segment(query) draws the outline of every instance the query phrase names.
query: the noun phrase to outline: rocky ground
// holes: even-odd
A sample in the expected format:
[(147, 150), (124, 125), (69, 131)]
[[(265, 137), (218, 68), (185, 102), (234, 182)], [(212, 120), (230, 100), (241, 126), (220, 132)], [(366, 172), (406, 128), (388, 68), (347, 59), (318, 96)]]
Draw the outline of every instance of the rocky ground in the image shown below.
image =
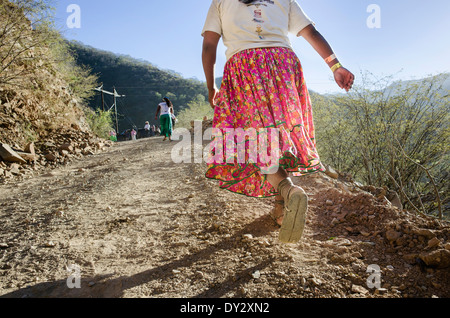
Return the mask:
[[(450, 296), (450, 227), (448, 223), (428, 217), (417, 216), (394, 206), (383, 191), (320, 174), (295, 179), (310, 195), (310, 205), (305, 236), (299, 244), (285, 245), (277, 241), (278, 228), (269, 216), (273, 199), (252, 199), (221, 190), (216, 182), (204, 178), (205, 166), (201, 164), (174, 164), (170, 157), (172, 146), (158, 138), (115, 144), (93, 142), (85, 145), (82, 138), (73, 145), (74, 137), (67, 136), (67, 144), (48, 144), (46, 154), (43, 149), (35, 166), (15, 166), (19, 171), (10, 172), (12, 164), (2, 164), (3, 175), (0, 193), (0, 297), (46, 297), (193, 298), (442, 298)], [(81, 286), (76, 286), (78, 276)]]

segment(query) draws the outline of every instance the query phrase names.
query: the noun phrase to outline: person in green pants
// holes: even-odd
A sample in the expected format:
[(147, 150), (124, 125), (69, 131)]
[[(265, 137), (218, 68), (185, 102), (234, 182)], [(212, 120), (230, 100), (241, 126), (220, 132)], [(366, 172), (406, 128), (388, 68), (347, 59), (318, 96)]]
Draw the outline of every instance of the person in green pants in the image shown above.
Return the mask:
[(163, 102), (159, 104), (157, 110), (155, 118), (156, 121), (158, 117), (159, 114), (160, 116), (161, 136), (165, 137), (163, 141), (167, 140), (172, 141), (171, 139), (173, 127), (172, 126), (172, 119), (171, 115), (172, 115), (174, 111), (172, 102), (166, 97), (164, 97)]

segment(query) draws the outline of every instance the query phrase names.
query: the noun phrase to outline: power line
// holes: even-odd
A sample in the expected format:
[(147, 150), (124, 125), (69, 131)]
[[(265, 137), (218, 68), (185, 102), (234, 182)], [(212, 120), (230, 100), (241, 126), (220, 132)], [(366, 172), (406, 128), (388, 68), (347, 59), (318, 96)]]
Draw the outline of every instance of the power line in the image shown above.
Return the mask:
[[(100, 86), (100, 87), (93, 89), (102, 93), (102, 104), (103, 102), (103, 94), (105, 94), (112, 95), (114, 98), (114, 103), (112, 108), (111, 106), (111, 110), (114, 106), (115, 110), (116, 127), (116, 131), (118, 134), (119, 130), (118, 123), (117, 104), (117, 98), (127, 97), (125, 96), (127, 95), (119, 95), (116, 90), (114, 86), (113, 88), (113, 92), (111, 92), (103, 90), (103, 85)], [(103, 104), (102, 107), (104, 107)]]

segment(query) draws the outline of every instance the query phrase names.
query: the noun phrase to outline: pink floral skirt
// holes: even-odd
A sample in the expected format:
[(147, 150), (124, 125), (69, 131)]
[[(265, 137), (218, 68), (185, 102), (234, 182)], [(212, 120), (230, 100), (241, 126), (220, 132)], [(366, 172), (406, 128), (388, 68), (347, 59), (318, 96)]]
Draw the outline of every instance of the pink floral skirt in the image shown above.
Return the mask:
[(221, 88), (218, 99), (218, 104), (215, 109), (213, 139), (209, 151), (208, 168), (205, 177), (220, 181), (220, 187), (230, 191), (252, 197), (269, 197), (277, 195), (277, 191), (266, 181), (266, 175), (275, 172), (280, 167), (296, 176), (300, 176), (325, 170), (321, 162), (316, 148), (313, 115), (310, 97), (306, 86), (300, 61), (294, 52), (287, 47), (249, 49), (236, 54), (226, 64)]

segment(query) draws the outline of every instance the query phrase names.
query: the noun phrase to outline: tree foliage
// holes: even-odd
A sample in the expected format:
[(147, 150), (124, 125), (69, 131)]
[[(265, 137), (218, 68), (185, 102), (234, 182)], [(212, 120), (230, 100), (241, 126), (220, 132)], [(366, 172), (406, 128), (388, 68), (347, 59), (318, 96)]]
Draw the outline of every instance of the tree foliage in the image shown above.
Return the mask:
[(449, 185), (448, 181), (449, 171), (448, 161), (449, 157), (449, 112), (450, 108), (448, 90), (442, 85), (449, 76), (444, 74), (413, 82), (390, 82), (390, 78), (376, 80), (368, 74), (363, 74), (363, 83), (347, 95), (328, 97), (315, 96), (316, 121), (320, 152), (324, 161), (328, 162), (341, 171), (350, 173), (363, 183), (381, 187), (386, 186), (399, 192), (405, 204), (421, 213), (442, 212), (449, 199)]
[[(80, 117), (83, 113), (83, 103), (93, 96), (93, 89), (97, 84), (97, 78), (88, 68), (78, 65), (72, 55), (66, 42), (54, 26), (53, 9), (51, 0), (0, 0), (0, 105), (5, 102), (8, 107), (0, 107), (0, 114), (5, 117), (15, 117), (17, 121), (6, 120), (4, 126), (11, 129), (12, 124), (22, 128), (13, 131), (21, 131), (22, 135), (33, 136), (33, 140), (46, 130), (56, 129), (83, 121)], [(14, 134), (5, 134), (9, 139)], [(20, 133), (15, 137), (20, 138)]]
[(0, 0), (0, 85), (7, 85), (22, 86), (25, 84), (22, 80), (25, 75), (31, 74), (34, 71), (32, 66), (36, 61), (43, 65), (47, 61), (48, 56), (43, 48), (48, 46), (54, 39), (56, 33), (52, 32), (51, 13), (52, 9), (46, 0), (18, 0), (12, 1)]
[(92, 130), (96, 135), (105, 139), (109, 139), (109, 133), (115, 129), (111, 128), (114, 127), (113, 114), (109, 111), (96, 110), (95, 111), (86, 107), (85, 112), (87, 121)]
[[(158, 104), (162, 102), (162, 97), (167, 97), (173, 102), (176, 115), (188, 106), (191, 101), (195, 101), (199, 94), (207, 97), (207, 89), (204, 83), (195, 79), (185, 79), (175, 72), (167, 70), (162, 70), (148, 62), (130, 57), (96, 49), (77, 42), (70, 42), (69, 45), (76, 58), (78, 65), (86, 66), (99, 76), (99, 80), (106, 91), (112, 91), (114, 87), (118, 93), (127, 96), (118, 101), (119, 121), (120, 130), (124, 130), (134, 126), (143, 127), (146, 120), (156, 125), (160, 124), (154, 118)], [(89, 103), (92, 109), (103, 109), (100, 93)], [(106, 110), (113, 105), (112, 98), (104, 96)]]
[(191, 121), (202, 120), (206, 117), (209, 119), (212, 119), (214, 115), (214, 111), (211, 107), (209, 103), (204, 96), (199, 94), (195, 99), (188, 103), (188, 107), (180, 111), (177, 117), (178, 119), (177, 127), (181, 127), (189, 129), (191, 128)]

